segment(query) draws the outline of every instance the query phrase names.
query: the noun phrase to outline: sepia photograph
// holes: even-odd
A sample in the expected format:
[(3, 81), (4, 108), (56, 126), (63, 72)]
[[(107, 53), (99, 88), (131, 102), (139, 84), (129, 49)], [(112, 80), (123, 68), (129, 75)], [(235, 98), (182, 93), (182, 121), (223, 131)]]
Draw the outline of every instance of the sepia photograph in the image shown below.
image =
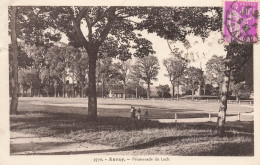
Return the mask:
[(7, 129), (10, 135), (8, 144), (10, 157), (20, 156), (99, 155), (92, 158), (91, 162), (102, 163), (169, 162), (173, 161), (172, 156), (192, 156), (209, 157), (213, 156), (255, 158), (255, 118), (254, 114), (255, 96), (255, 57), (255, 46), (258, 42), (258, 1), (223, 1), (222, 6), (181, 6), (167, 5), (163, 6), (143, 5), (110, 5), (88, 5), (7, 5), (8, 19), (8, 39), (7, 43), (9, 79), (6, 91), (8, 95), (8, 117), (9, 125)]

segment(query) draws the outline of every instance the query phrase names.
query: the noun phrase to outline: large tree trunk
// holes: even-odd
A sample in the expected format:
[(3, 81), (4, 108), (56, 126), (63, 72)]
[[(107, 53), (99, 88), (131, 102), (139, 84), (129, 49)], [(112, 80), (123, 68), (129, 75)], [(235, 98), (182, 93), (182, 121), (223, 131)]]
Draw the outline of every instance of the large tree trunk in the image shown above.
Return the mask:
[(12, 97), (10, 107), (10, 114), (17, 114), (18, 100), (18, 51), (17, 44), (16, 27), (16, 19), (17, 7), (15, 6), (13, 6), (12, 9), (10, 26), (11, 30), (11, 34), (12, 52), (12, 80), (11, 78), (12, 84)]
[(96, 66), (97, 54), (97, 50), (91, 50), (93, 51), (88, 51), (89, 57), (89, 72), (88, 77), (89, 77), (88, 100), (88, 114), (90, 118), (95, 120), (97, 117), (97, 104), (96, 87)]
[(231, 60), (233, 53), (233, 46), (234, 45), (230, 44), (229, 45), (227, 48), (227, 55), (225, 61), (225, 69), (224, 74), (223, 81), (221, 89), (220, 106), (217, 120), (218, 132), (219, 134), (224, 135), (225, 133), (225, 122), (226, 118), (227, 102), (228, 93), (230, 80), (231, 67), (230, 69)]
[(92, 37), (92, 26), (88, 24), (89, 33), (88, 36), (89, 41), (87, 41), (82, 32), (80, 28), (81, 22), (81, 21), (84, 17), (84, 15), (88, 13), (87, 8), (82, 9), (77, 16), (73, 21), (73, 25), (77, 35), (78, 40), (84, 45), (84, 47), (88, 54), (89, 64), (89, 69), (88, 78), (89, 76), (88, 82), (89, 80), (88, 89), (88, 113), (89, 117), (95, 120), (97, 117), (97, 112), (96, 81), (96, 63), (98, 50), (108, 35), (110, 30), (111, 29), (114, 22), (115, 18), (116, 7), (111, 7), (109, 17), (107, 22), (100, 34), (98, 41), (94, 42)]

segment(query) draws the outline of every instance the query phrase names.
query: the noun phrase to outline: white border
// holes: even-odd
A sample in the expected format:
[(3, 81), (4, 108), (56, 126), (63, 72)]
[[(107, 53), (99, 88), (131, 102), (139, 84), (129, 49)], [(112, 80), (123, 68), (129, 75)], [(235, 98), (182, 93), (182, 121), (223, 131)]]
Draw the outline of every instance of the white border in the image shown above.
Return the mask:
[[(0, 165), (20, 165), (24, 164), (29, 165), (45, 165), (60, 164), (64, 165), (79, 164), (85, 165), (90, 164), (100, 164), (93, 162), (93, 155), (44, 156), (10, 156), (9, 147), (10, 143), (9, 132), (9, 103), (8, 82), (9, 78), (8, 63), (8, 48), (5, 42), (9, 40), (7, 33), (8, 26), (7, 23), (7, 6), (11, 5), (34, 6), (32, 5), (53, 6), (68, 6), (72, 5), (81, 6), (104, 6), (108, 5), (119, 6), (189, 6), (208, 7), (213, 6), (218, 7), (222, 7), (222, 0), (178, 0), (167, 0), (163, 1), (153, 0), (99, 0), (92, 1), (80, 0), (59, 1), (47, 0), (12, 0), (8, 1), (0, 2), (0, 21), (1, 19), (0, 28), (0, 70), (1, 74), (0, 89), (0, 138)], [(255, 91), (254, 95), (255, 99), (254, 109), (255, 129), (255, 157), (223, 157), (201, 156), (170, 156), (171, 162), (132, 162), (128, 164), (178, 164), (187, 165), (191, 164), (196, 165), (196, 164), (203, 165), (215, 164), (242, 165), (260, 165), (260, 145), (259, 141), (260, 137), (259, 130), (260, 122), (259, 118), (260, 96), (259, 94), (260, 90), (260, 55), (258, 52), (260, 49), (260, 44), (254, 46), (254, 85)], [(108, 163), (110, 162), (103, 162), (102, 164), (123, 164), (119, 162)], [(104, 155), (99, 155), (96, 157), (104, 157)], [(121, 156), (123, 157), (127, 157), (131, 158), (131, 156)]]

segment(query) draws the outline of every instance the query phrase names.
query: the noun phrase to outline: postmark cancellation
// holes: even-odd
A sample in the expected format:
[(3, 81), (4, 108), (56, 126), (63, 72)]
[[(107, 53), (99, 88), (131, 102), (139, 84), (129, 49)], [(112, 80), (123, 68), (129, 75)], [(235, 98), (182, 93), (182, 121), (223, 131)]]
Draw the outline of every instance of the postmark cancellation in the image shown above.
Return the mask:
[(256, 43), (259, 41), (258, 36), (258, 10), (259, 2), (255, 1), (224, 1), (224, 10), (223, 8), (224, 14), (224, 24), (223, 22), (224, 29), (223, 27), (224, 41), (226, 43), (236, 42), (243, 43)]

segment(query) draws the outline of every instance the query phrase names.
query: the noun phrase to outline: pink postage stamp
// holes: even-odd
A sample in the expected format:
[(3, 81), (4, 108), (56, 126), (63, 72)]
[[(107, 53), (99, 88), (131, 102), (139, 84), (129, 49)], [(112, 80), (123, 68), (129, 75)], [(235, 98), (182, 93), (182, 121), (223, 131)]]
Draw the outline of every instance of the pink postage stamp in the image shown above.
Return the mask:
[(249, 43), (257, 43), (258, 41), (257, 26), (258, 28), (258, 2), (242, 1), (225, 1), (224, 4), (224, 27), (223, 31), (224, 35), (224, 41), (228, 43), (232, 42)]

